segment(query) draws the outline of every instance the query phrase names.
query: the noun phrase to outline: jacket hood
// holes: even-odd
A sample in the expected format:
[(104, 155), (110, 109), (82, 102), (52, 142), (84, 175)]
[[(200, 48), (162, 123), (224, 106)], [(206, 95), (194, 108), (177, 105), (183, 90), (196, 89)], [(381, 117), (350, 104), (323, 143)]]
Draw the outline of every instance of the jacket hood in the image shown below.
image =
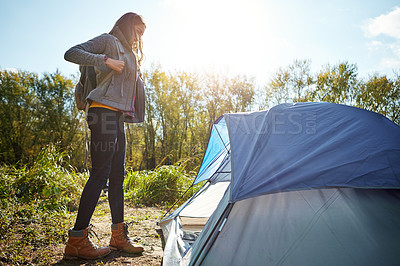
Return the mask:
[(127, 40), (122, 32), (118, 26), (115, 26), (110, 33), (112, 35), (119, 39), (120, 41), (127, 49), (132, 50), (132, 45), (129, 44), (128, 40)]

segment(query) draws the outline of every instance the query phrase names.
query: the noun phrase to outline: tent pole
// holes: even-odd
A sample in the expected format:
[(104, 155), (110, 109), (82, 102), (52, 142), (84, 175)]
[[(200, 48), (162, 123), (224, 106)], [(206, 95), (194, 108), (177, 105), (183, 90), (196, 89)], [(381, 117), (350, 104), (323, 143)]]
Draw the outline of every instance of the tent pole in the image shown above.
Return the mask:
[[(171, 205), (171, 206), (168, 210), (159, 221), (158, 223), (157, 221), (157, 225), (159, 225), (159, 222), (165, 218), (165, 217), (172, 209), (183, 197), (188, 191), (190, 189), (195, 185), (193, 183), (181, 196), (178, 200), (175, 201), (173, 205)], [(201, 189), (201, 188), (192, 196), (193, 198)], [(203, 188), (206, 184), (206, 183), (201, 187)], [(207, 182), (208, 183), (210, 183), (209, 179)]]
[(218, 127), (215, 127), (216, 131), (217, 132), (219, 137), (220, 137), (222, 143), (227, 151), (228, 155), (230, 151), (228, 149), (223, 140), (221, 135), (220, 134), (218, 129), (216, 128)]
[(169, 213), (172, 209), (183, 197), (188, 191), (189, 189), (193, 187), (193, 185), (191, 185), (181, 196), (181, 197), (176, 200), (172, 206), (171, 204), (171, 206), (168, 210), (159, 221), (158, 223), (157, 221), (157, 226), (161, 220)]
[[(219, 219), (217, 223), (213, 229), (212, 233), (211, 233), (203, 246), (203, 249), (201, 253), (197, 255), (193, 262), (192, 259), (189, 265), (191, 266), (196, 265), (201, 265), (205, 257), (206, 256), (202, 254), (207, 254), (213, 245), (221, 229), (223, 224), (225, 224), (226, 220), (228, 217), (231, 211), (234, 204), (235, 203), (228, 203), (228, 204), (225, 209), (223, 214)], [(201, 257), (199, 262), (198, 263), (199, 257)]]

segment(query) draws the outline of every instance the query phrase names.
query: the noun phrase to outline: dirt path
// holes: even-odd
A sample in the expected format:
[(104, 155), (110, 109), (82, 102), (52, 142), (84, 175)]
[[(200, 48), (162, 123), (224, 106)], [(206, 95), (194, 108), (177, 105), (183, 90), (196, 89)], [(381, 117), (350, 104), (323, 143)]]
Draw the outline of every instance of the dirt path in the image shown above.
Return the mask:
[[(129, 228), (129, 234), (131, 239), (144, 247), (144, 251), (142, 255), (131, 255), (125, 252), (113, 251), (106, 257), (100, 260), (87, 261), (81, 260), (62, 260), (62, 256), (64, 245), (57, 246), (59, 256), (56, 263), (52, 265), (160, 265), (161, 263), (163, 251), (160, 237), (156, 231), (159, 228), (156, 223), (162, 215), (161, 209), (154, 207), (146, 207), (142, 208), (125, 206), (125, 222), (134, 222)], [(100, 200), (91, 222), (94, 226), (94, 230), (99, 238), (100, 242), (95, 238), (91, 240), (98, 246), (107, 246), (110, 238), (111, 232), (110, 226), (111, 222), (110, 212), (108, 205), (107, 198), (103, 196)]]

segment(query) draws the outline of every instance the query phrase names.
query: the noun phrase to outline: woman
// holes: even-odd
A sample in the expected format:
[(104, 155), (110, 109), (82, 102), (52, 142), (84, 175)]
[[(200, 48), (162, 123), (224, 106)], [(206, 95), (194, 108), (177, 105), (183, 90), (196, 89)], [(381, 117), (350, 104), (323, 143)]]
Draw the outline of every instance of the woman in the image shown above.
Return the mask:
[[(75, 225), (69, 232), (69, 237), (64, 254), (64, 258), (69, 259), (77, 258), (94, 259), (106, 256), (113, 250), (121, 250), (131, 253), (138, 253), (143, 251), (143, 247), (133, 245), (128, 235), (127, 225), (124, 221), (124, 198), (123, 183), (124, 179), (125, 141), (124, 122), (134, 122), (136, 117), (133, 117), (135, 107), (143, 109), (143, 106), (137, 106), (135, 95), (141, 80), (138, 74), (138, 68), (143, 57), (142, 50), (142, 36), (146, 28), (141, 16), (134, 13), (126, 13), (117, 21), (109, 34), (103, 34), (88, 41), (70, 48), (64, 55), (66, 60), (84, 66), (94, 66), (97, 85), (87, 96), (87, 100), (90, 105), (88, 111), (88, 122), (91, 133), (91, 143), (90, 148), (92, 164), (91, 173), (82, 193)], [(108, 179), (108, 196), (112, 219), (111, 229), (112, 233), (109, 247), (97, 247), (92, 244), (88, 236), (90, 232), (89, 223), (102, 190)]]

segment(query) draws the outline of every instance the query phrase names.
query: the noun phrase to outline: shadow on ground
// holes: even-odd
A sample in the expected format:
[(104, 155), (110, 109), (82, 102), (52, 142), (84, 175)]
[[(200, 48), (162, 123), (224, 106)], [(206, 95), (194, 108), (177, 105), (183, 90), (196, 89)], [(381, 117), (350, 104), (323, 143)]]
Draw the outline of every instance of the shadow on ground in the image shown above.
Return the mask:
[(79, 259), (73, 260), (65, 260), (63, 259), (51, 265), (54, 265), (89, 265), (110, 264), (114, 263), (119, 264), (131, 264), (135, 257), (136, 258), (141, 257), (145, 256), (145, 255), (141, 253), (137, 254), (132, 254), (120, 251), (112, 251), (110, 254), (105, 257), (101, 259), (89, 260), (83, 260)]

